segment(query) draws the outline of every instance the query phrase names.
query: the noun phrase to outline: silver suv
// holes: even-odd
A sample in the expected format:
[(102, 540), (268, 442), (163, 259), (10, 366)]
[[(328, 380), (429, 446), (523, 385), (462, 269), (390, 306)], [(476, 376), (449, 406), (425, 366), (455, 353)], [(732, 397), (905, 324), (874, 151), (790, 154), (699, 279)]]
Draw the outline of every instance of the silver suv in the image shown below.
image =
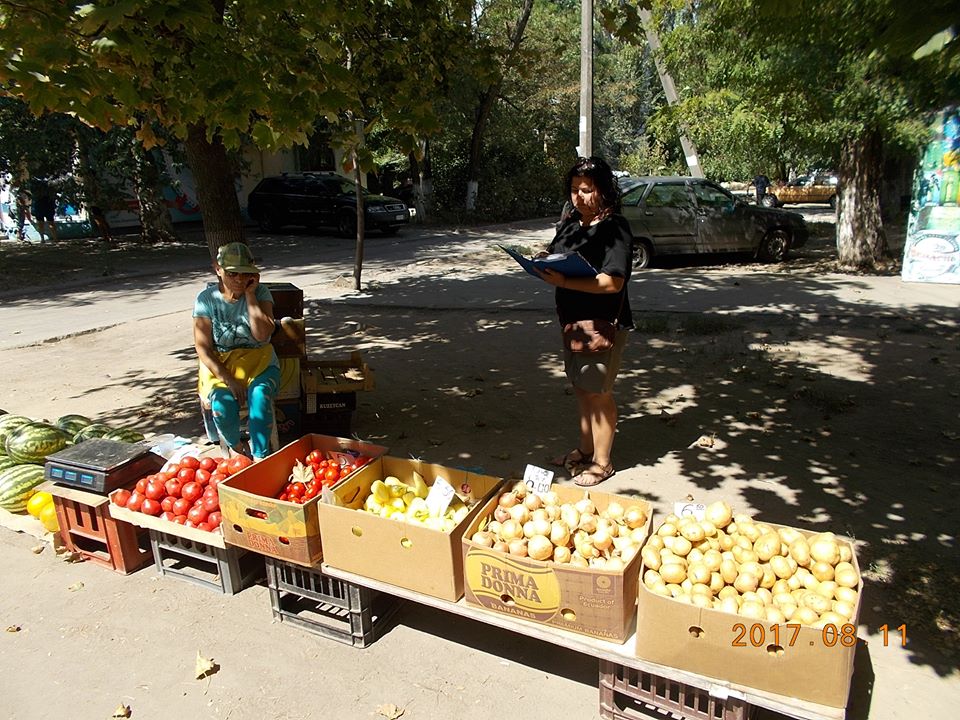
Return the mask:
[(801, 215), (787, 211), (749, 205), (711, 181), (697, 178), (675, 176), (630, 178), (630, 183), (623, 182), (622, 213), (628, 221), (634, 238), (634, 268), (647, 268), (654, 256), (725, 252), (749, 252), (766, 261), (780, 261), (785, 260), (790, 249), (802, 246), (808, 240), (808, 230)]

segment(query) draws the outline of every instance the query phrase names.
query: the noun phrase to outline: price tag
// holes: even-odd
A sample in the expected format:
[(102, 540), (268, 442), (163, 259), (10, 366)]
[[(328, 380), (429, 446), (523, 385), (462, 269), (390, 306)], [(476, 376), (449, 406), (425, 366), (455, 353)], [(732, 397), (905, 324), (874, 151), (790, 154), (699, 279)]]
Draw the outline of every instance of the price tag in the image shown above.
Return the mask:
[(674, 513), (679, 517), (690, 516), (695, 518), (696, 520), (701, 521), (705, 518), (705, 512), (706, 508), (705, 504), (688, 502), (674, 502)]
[(525, 469), (523, 481), (532, 492), (538, 496), (542, 496), (549, 491), (554, 477), (554, 472), (549, 470), (528, 464)]
[(443, 477), (437, 477), (431, 487), (425, 500), (431, 517), (438, 518), (443, 516), (452, 500), (455, 493), (454, 489)]

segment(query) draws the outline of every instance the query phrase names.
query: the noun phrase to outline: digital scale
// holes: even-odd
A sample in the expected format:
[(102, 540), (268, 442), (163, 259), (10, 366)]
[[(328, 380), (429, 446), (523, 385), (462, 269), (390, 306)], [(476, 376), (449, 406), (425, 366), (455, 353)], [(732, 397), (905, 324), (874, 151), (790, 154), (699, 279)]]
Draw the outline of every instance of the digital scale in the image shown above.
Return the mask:
[(104, 494), (135, 481), (143, 476), (157, 472), (165, 463), (164, 458), (151, 452), (143, 445), (98, 438), (86, 440), (56, 453), (47, 456), (44, 473), (45, 478), (56, 483)]

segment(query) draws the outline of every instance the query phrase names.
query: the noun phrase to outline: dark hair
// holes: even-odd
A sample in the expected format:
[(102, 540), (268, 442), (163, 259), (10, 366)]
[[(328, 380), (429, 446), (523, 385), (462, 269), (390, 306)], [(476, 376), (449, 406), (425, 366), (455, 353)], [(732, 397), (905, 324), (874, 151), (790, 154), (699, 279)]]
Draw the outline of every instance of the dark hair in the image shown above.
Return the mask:
[(591, 179), (598, 190), (600, 194), (602, 202), (601, 212), (608, 209), (613, 212), (620, 212), (620, 193), (618, 183), (609, 164), (603, 159), (597, 156), (592, 156), (588, 158), (578, 157), (574, 165), (567, 173), (565, 183), (565, 195), (569, 198), (572, 182), (575, 177), (586, 177)]

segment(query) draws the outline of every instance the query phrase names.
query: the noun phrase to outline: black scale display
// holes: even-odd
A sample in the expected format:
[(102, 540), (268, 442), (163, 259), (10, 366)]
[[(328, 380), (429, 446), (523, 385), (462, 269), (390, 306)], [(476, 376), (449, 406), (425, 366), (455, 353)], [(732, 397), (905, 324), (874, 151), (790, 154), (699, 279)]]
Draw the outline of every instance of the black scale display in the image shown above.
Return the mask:
[(45, 465), (45, 478), (59, 484), (104, 494), (135, 481), (141, 477), (158, 471), (165, 462), (164, 458), (151, 452), (144, 445), (104, 439), (89, 439), (48, 456)]

